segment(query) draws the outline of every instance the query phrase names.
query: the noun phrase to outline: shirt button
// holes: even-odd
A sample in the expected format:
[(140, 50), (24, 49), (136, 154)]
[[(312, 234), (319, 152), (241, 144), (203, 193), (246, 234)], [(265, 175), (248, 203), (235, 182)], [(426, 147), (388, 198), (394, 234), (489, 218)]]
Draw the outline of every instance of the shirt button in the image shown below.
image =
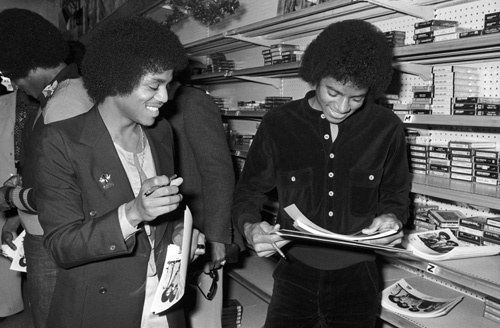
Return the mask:
[(330, 178), (333, 178), (334, 174), (333, 172), (329, 172), (328, 175)]
[(296, 181), (296, 177), (294, 175), (292, 178), (291, 176), (291, 181), (294, 182)]
[(107, 293), (107, 289), (105, 287), (101, 287), (99, 290), (99, 293), (102, 294), (106, 294)]
[(95, 217), (97, 213), (95, 210), (91, 210), (93, 211), (90, 211), (90, 216)]
[(329, 217), (333, 217), (333, 212), (332, 211), (328, 211), (330, 212), (328, 213)]
[(327, 134), (325, 134), (324, 137), (325, 140), (328, 140), (330, 136)]
[(323, 114), (321, 114), (321, 118), (324, 119), (327, 117)]
[(334, 158), (334, 154), (332, 153), (328, 156), (330, 156), (330, 158)]
[(108, 248), (112, 251), (114, 251), (116, 248), (116, 246), (114, 245), (112, 245)]
[(374, 180), (374, 176), (372, 175), (370, 175), (369, 178), (369, 180)]
[(331, 196), (335, 195), (334, 194), (334, 192), (333, 191), (329, 191), (328, 195)]

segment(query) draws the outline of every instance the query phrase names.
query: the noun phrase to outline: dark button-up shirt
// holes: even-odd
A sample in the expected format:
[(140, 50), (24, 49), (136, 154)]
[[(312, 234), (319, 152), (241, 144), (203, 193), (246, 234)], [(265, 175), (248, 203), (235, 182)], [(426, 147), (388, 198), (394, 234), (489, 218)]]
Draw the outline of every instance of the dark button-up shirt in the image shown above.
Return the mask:
[[(264, 194), (276, 187), (280, 206), (277, 219), (282, 228), (293, 229), (293, 220), (282, 210), (288, 205), (295, 204), (301, 212), (317, 225), (337, 233), (350, 234), (369, 226), (374, 218), (382, 214), (392, 213), (405, 224), (408, 214), (410, 180), (408, 169), (404, 128), (399, 118), (389, 110), (369, 102), (340, 124), (337, 139), (332, 143), (330, 124), (321, 112), (310, 107), (308, 99), (314, 96), (314, 91), (310, 91), (303, 99), (291, 102), (266, 114), (261, 123), (248, 154), (242, 175), (237, 186), (232, 210), (234, 224), (243, 233), (243, 224), (260, 222), (262, 205), (267, 199)], [(351, 249), (342, 249), (324, 245), (310, 245), (295, 240), (288, 251), (290, 255), (309, 265), (323, 269), (338, 269), (373, 257), (372, 253)]]

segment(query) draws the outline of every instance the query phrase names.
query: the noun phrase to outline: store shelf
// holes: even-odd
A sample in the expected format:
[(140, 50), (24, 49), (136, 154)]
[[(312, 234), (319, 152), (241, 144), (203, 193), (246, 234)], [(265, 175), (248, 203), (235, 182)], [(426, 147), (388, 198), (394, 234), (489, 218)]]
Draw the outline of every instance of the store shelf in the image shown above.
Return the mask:
[(241, 117), (257, 118), (261, 118), (268, 112), (266, 111), (260, 111), (240, 110), (222, 110), (220, 114), (224, 117), (230, 118)]
[(255, 43), (263, 42), (258, 39), (271, 40), (275, 40), (277, 44), (290, 39), (316, 34), (318, 33), (335, 20), (356, 19), (362, 19), (368, 21), (374, 21), (382, 19), (388, 19), (402, 16), (403, 14), (392, 9), (385, 8), (365, 2), (348, 0), (338, 0), (327, 2), (295, 12), (290, 13), (278, 16), (234, 29), (206, 38), (185, 44), (185, 48), (190, 55), (195, 56), (209, 55), (218, 52), (228, 53), (248, 48), (254, 46), (249, 42), (231, 38), (231, 36), (242, 36), (246, 38), (256, 38)]
[(493, 128), (500, 128), (500, 116), (471, 116), (449, 115), (405, 115), (397, 114), (404, 123), (410, 125), (430, 125), (453, 126), (468, 127)]
[(420, 174), (413, 174), (411, 192), (449, 200), (459, 202), (477, 205), (496, 210), (500, 210), (500, 191), (498, 187), (494, 186), (463, 181)]
[(398, 267), (404, 267), (409, 268), (419, 275), (422, 275), (431, 280), (444, 280), (451, 284), (462, 291), (481, 299), (488, 295), (500, 299), (500, 263), (500, 256), (493, 256), (464, 259), (441, 261), (425, 261), (411, 260), (399, 258), (390, 254), (385, 254), (385, 259), (390, 263)]

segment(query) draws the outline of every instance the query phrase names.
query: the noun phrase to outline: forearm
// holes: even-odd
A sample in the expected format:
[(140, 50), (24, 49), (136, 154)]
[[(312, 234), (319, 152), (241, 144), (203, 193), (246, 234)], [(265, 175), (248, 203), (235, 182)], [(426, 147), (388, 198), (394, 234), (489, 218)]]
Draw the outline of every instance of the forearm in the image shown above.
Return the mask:
[(37, 214), (36, 204), (34, 199), (34, 195), (33, 188), (27, 188), (15, 187), (9, 192), (9, 197), (11, 204), (19, 210), (26, 212), (30, 214)]

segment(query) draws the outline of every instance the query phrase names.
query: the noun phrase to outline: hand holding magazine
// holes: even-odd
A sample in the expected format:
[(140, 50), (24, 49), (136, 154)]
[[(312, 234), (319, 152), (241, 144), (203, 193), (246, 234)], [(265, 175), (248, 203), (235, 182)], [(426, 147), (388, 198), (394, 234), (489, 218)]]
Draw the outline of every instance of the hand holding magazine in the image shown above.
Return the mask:
[(404, 237), (402, 244), (407, 250), (412, 251), (414, 255), (421, 258), (429, 261), (458, 259), (465, 258), (488, 256), (495, 255), (500, 253), (500, 246), (479, 246), (467, 244), (457, 239), (450, 229), (441, 229), (439, 230), (435, 230), (413, 233), (410, 234)]
[(294, 221), (294, 225), (299, 231), (282, 229), (274, 233), (278, 235), (287, 238), (298, 239), (310, 241), (329, 243), (334, 245), (361, 248), (375, 250), (380, 250), (398, 253), (412, 253), (407, 250), (395, 247), (368, 243), (367, 241), (391, 235), (398, 232), (395, 230), (390, 230), (382, 232), (378, 231), (374, 234), (366, 235), (359, 232), (352, 235), (344, 235), (331, 232), (318, 226), (305, 217), (296, 206), (293, 204), (286, 207), (285, 210)]
[(352, 235), (348, 235), (338, 234), (325, 229), (315, 224), (311, 221), (297, 208), (295, 204), (293, 204), (288, 206), (284, 209), (287, 213), (294, 221), (294, 225), (299, 231), (308, 232), (318, 236), (328, 237), (337, 239), (341, 240), (358, 241), (368, 240), (381, 238), (387, 236), (397, 233), (397, 230), (393, 230), (377, 231), (372, 234), (364, 234), (360, 231)]

